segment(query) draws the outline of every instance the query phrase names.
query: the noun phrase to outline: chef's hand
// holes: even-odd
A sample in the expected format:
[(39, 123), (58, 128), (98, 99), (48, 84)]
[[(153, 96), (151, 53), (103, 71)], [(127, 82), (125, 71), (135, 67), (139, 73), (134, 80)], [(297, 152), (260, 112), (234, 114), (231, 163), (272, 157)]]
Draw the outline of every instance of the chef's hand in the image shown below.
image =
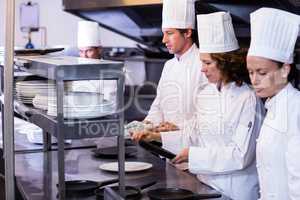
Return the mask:
[(173, 158), (171, 162), (174, 164), (179, 164), (184, 162), (188, 162), (189, 148), (184, 148), (174, 159)]
[(144, 130), (146, 131), (135, 132), (131, 133), (131, 139), (135, 141), (136, 142), (141, 141), (139, 140), (152, 141), (161, 141), (161, 137), (159, 132), (154, 132), (150, 130)]
[(145, 124), (148, 124), (153, 125), (153, 123), (151, 121), (147, 120), (146, 120), (141, 121)]
[(161, 122), (156, 128), (155, 126), (156, 131), (161, 132), (174, 131), (179, 130), (178, 126), (170, 122)]
[(144, 129), (146, 130), (150, 130), (153, 129), (154, 125), (151, 121), (147, 120), (143, 120), (145, 121), (142, 121), (144, 125)]

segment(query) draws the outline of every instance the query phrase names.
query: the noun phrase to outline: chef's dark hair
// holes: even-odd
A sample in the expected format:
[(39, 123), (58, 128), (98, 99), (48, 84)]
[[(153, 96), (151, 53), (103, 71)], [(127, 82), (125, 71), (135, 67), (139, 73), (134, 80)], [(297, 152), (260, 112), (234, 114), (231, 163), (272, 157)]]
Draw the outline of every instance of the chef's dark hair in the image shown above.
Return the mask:
[(217, 68), (221, 71), (222, 77), (225, 82), (225, 83), (234, 82), (239, 86), (241, 86), (244, 82), (250, 84), (250, 80), (248, 71), (246, 66), (246, 62), (247, 50), (245, 49), (241, 49), (233, 51), (222, 53), (211, 53), (211, 56), (213, 60), (217, 62)]
[[(192, 33), (191, 38), (194, 44), (195, 43), (197, 46), (198, 47), (199, 46), (198, 37), (198, 35), (195, 29), (192, 29)], [(188, 29), (176, 29), (182, 34), (187, 33)]]

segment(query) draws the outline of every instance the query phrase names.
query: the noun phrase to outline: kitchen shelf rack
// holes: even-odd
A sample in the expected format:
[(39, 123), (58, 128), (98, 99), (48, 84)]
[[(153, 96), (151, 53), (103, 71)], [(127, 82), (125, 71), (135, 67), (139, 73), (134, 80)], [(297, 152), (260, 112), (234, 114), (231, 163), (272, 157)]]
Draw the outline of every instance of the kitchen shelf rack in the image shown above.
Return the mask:
[[(38, 56), (19, 56), (15, 58), (15, 65), (24, 71), (56, 82), (57, 112), (57, 117), (47, 115), (45, 111), (26, 106), (22, 103), (15, 107), (16, 111), (25, 117), (31, 122), (43, 129), (44, 150), (50, 150), (51, 146), (51, 135), (56, 137), (58, 142), (58, 191), (59, 199), (65, 199), (65, 186), (64, 139), (77, 139), (103, 137), (118, 136), (119, 158), (119, 179), (120, 193), (124, 195), (124, 175), (125, 177), (124, 164), (125, 159), (124, 150), (124, 121), (123, 106), (124, 76), (123, 63), (114, 61), (81, 58), (77, 57), (40, 55)], [(116, 111), (107, 116), (90, 119), (65, 119), (63, 110), (64, 84), (67, 81), (78, 81), (80, 80), (116, 80)]]

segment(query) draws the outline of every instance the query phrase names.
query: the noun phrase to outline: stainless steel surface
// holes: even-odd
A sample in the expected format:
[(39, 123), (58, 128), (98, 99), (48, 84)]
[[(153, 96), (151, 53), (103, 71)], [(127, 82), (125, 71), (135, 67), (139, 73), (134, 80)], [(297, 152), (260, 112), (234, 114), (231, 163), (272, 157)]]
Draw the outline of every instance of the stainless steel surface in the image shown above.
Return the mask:
[(16, 58), (16, 64), (21, 67), (27, 72), (43, 77), (56, 80), (57, 76), (57, 72), (60, 71), (62, 80), (66, 81), (69, 80), (98, 80), (99, 78), (100, 71), (109, 71), (109, 73), (102, 73), (103, 79), (113, 79), (115, 74), (123, 70), (123, 64), (122, 62), (102, 60), (82, 58), (66, 56), (24, 56)]
[(64, 107), (63, 99), (64, 93), (64, 83), (62, 79), (63, 79), (63, 71), (58, 70), (57, 73), (56, 85), (57, 97), (57, 128), (58, 148), (58, 179), (59, 185), (58, 189), (59, 189), (58, 193), (59, 197), (60, 200), (64, 200), (65, 198), (65, 164), (64, 143), (65, 136), (64, 127), (64, 115), (63, 111)]
[[(119, 117), (116, 116), (118, 115), (114, 115), (109, 118), (90, 119), (86, 119), (78, 121), (75, 121), (71, 119), (65, 120), (64, 125), (65, 139), (71, 139), (90, 138), (101, 137), (106, 135), (115, 136), (119, 135), (118, 129), (121, 127), (119, 121)], [(58, 124), (57, 118), (47, 115), (46, 112), (19, 104), (15, 106), (15, 108), (19, 114), (27, 118), (31, 122), (35, 124), (41, 128), (45, 131), (56, 137), (57, 137), (57, 122)], [(99, 129), (95, 130), (92, 129), (93, 126), (97, 127), (97, 126), (101, 120), (101, 125)], [(30, 115), (24, 114), (30, 112)], [(114, 127), (111, 130), (110, 127)]]
[(17, 59), (22, 60), (26, 63), (26, 61), (31, 62), (35, 62), (42, 63), (44, 67), (46, 63), (47, 64), (54, 66), (69, 66), (88, 65), (101, 65), (120, 64), (120, 62), (106, 60), (92, 59), (78, 57), (66, 56), (59, 56), (43, 55), (39, 55), (37, 56), (18, 56)]
[[(65, 189), (65, 156), (64, 139), (71, 138), (81, 139), (82, 138), (118, 135), (119, 153), (119, 167), (120, 189), (124, 194), (124, 178), (125, 174), (124, 165), (125, 154), (124, 149), (124, 134), (123, 129), (124, 125), (123, 112), (123, 101), (124, 75), (122, 62), (99, 60), (94, 60), (81, 58), (71, 57), (41, 56), (34, 56), (30, 57), (18, 57), (17, 64), (27, 71), (34, 74), (50, 79), (56, 80), (56, 88), (57, 100), (56, 104), (57, 108), (57, 117), (50, 117), (38, 110), (27, 108), (20, 112), (32, 122), (41, 127), (45, 131), (58, 138), (58, 147), (57, 156), (55, 159), (57, 163), (58, 197), (58, 198), (62, 200), (66, 198)], [(64, 81), (69, 80), (105, 80), (109, 79), (117, 80), (117, 101), (115, 102), (117, 106), (116, 116), (112, 122), (100, 120), (78, 120), (64, 119), (64, 105), (63, 101), (64, 93)], [(94, 131), (92, 127), (87, 127), (90, 125), (97, 125), (97, 129), (104, 124), (109, 128), (104, 130), (103, 129)], [(44, 186), (43, 188), (45, 193), (52, 193)], [(45, 159), (45, 163), (44, 168), (47, 168), (49, 160)], [(118, 126), (114, 127), (108, 126), (113, 124), (118, 122)], [(86, 123), (86, 126), (81, 125), (81, 122)], [(109, 133), (114, 128), (114, 134)], [(50, 157), (48, 152), (44, 152), (47, 154), (47, 158)], [(45, 144), (44, 150), (47, 149)], [(23, 107), (20, 105), (19, 109)]]
[[(33, 56), (29, 57), (18, 57), (19, 65), (22, 65), (25, 70), (37, 75), (56, 80), (58, 84), (66, 80), (77, 80), (106, 79), (113, 79), (118, 80), (118, 92), (118, 96), (119, 98), (117, 104), (123, 101), (123, 86), (124, 80), (123, 63), (114, 61), (97, 60), (85, 59), (73, 57), (40, 56)], [(24, 116), (47, 132), (50, 133), (56, 137), (58, 137), (58, 129), (61, 128), (65, 135), (64, 139), (73, 139), (99, 137), (105, 135), (115, 136), (120, 134), (118, 130), (123, 126), (119, 123), (120, 117), (123, 117), (123, 110), (119, 109), (116, 113), (108, 118), (103, 118), (87, 120), (88, 119), (82, 120), (62, 120), (61, 116), (58, 111), (57, 118), (49, 116), (44, 112), (36, 109), (27, 108), (20, 104), (16, 109)], [(60, 122), (64, 122), (64, 124), (57, 127)], [(93, 130), (94, 125), (98, 130)], [(98, 126), (100, 122), (102, 126)], [(56, 93), (59, 94), (59, 89)]]
[(122, 132), (120, 136), (118, 136), (118, 167), (119, 173), (118, 171), (119, 179), (119, 185), (120, 195), (123, 197), (125, 197), (125, 151), (124, 134), (124, 129), (121, 129), (123, 133)]
[[(57, 166), (56, 162), (50, 163), (45, 162), (45, 156), (50, 156), (53, 160), (57, 160), (57, 151), (53, 151), (46, 153), (42, 153), (20, 154), (16, 155), (16, 169), (17, 183), (22, 192), (23, 196), (27, 199), (44, 200), (44, 199), (51, 200), (56, 199), (57, 190), (56, 183), (58, 182), (57, 171)], [(207, 186), (202, 184), (195, 176), (188, 173), (177, 170), (175, 167), (155, 156), (139, 148), (137, 158), (128, 159), (128, 161), (143, 161), (153, 163), (153, 168), (152, 169), (140, 172), (126, 174), (126, 185), (140, 185), (144, 182), (143, 178), (154, 178), (158, 180), (157, 184), (147, 189), (143, 190), (143, 199), (148, 199), (145, 194), (148, 190), (161, 187), (178, 187), (191, 190), (195, 192), (204, 193), (215, 193), (216, 191)], [(73, 180), (77, 179), (102, 181), (117, 177), (118, 173), (112, 173), (103, 171), (98, 168), (101, 164), (114, 161), (115, 160), (93, 158), (91, 149), (82, 149), (80, 150), (65, 151), (65, 169), (66, 180)], [(92, 196), (85, 198), (81, 198), (88, 200), (96, 198)], [(47, 168), (47, 164), (51, 164), (50, 167)], [(33, 173), (28, 173), (29, 171)]]
[[(16, 117), (14, 119), (14, 146), (16, 153), (33, 152), (41, 152), (44, 150), (42, 144), (35, 144), (30, 142), (25, 132), (24, 131), (24, 127), (28, 126), (29, 123)], [(89, 148), (95, 148), (96, 144), (94, 140), (72, 140), (72, 144), (67, 144), (65, 145), (65, 149), (70, 149)], [(2, 130), (3, 126), (0, 122), (0, 144), (4, 143), (3, 142), (2, 138), (3, 134)], [(52, 150), (57, 150), (57, 144), (52, 144), (51, 147)], [(2, 118), (2, 116), (0, 113), (0, 118)], [(0, 148), (3, 148), (1, 144)]]
[[(119, 177), (119, 185), (120, 195), (123, 197), (125, 197), (125, 152), (124, 133), (124, 99), (123, 92), (118, 92), (117, 95), (118, 101), (117, 99), (118, 104), (116, 105), (118, 106), (117, 109), (122, 112), (119, 112), (120, 121), (118, 141), (118, 157)], [(117, 82), (117, 91), (123, 91), (125, 79), (124, 74), (120, 74), (119, 80)]]
[(46, 144), (44, 145), (43, 145), (43, 149), (44, 151), (48, 151), (51, 150), (51, 146), (52, 140), (51, 142), (52, 138), (51, 140), (51, 134), (50, 134), (45, 131), (43, 131), (43, 144)]
[[(25, 121), (15, 117), (14, 120), (14, 137), (15, 153), (19, 154), (22, 153), (28, 153), (41, 152), (44, 150), (42, 144), (36, 144), (29, 142), (27, 136), (24, 132), (24, 126), (27, 126), (29, 123)], [(91, 140), (87, 139), (89, 140), (72, 140), (72, 144), (65, 144), (65, 149), (67, 150), (74, 149), (95, 148), (96, 148), (96, 140)], [(118, 143), (114, 140), (116, 140), (114, 137), (110, 138), (112, 145), (116, 145)], [(51, 147), (52, 150), (57, 150), (57, 144), (52, 144)], [(2, 130), (2, 124), (0, 124), (0, 137), (3, 135)], [(1, 145), (3, 142), (1, 137), (0, 142)], [(0, 118), (2, 118), (1, 115), (0, 113)], [(0, 148), (3, 148), (2, 145)]]
[(5, 196), (6, 200), (15, 200), (15, 184), (14, 180), (15, 168), (14, 161), (15, 163), (14, 156), (14, 131), (13, 126), (14, 122), (13, 109), (13, 73), (14, 67), (13, 63), (14, 59), (14, 40), (15, 16), (15, 0), (5, 0), (6, 10), (5, 33), (5, 45), (4, 78), (4, 114), (2, 120), (4, 123), (4, 147), (5, 169)]

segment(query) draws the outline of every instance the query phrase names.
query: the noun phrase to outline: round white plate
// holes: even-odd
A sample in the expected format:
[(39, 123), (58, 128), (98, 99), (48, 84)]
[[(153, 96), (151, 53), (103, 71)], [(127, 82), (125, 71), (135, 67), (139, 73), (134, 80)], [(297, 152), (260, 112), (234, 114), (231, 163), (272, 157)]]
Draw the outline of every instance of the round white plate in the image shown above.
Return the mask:
[[(152, 168), (153, 165), (151, 163), (141, 162), (125, 162), (125, 172), (136, 172), (146, 170)], [(113, 172), (118, 172), (118, 162), (109, 162), (111, 163), (106, 163), (99, 166), (100, 169), (103, 170)]]
[(43, 80), (33, 80), (29, 81), (22, 81), (16, 82), (16, 85), (28, 86), (37, 85), (55, 85), (55, 83), (49, 81)]
[[(64, 118), (71, 118), (69, 119), (75, 118), (79, 119), (92, 118), (96, 118), (113, 114), (115, 111), (114, 110), (110, 110), (110, 111), (103, 112), (105, 111), (97, 112), (99, 111), (94, 112), (90, 111), (91, 112), (75, 112), (69, 111), (71, 112), (66, 111), (66, 113), (64, 110)], [(52, 109), (50, 108), (52, 107), (48, 107), (48, 110), (47, 115), (53, 116), (56, 117), (57, 115), (57, 111)]]

